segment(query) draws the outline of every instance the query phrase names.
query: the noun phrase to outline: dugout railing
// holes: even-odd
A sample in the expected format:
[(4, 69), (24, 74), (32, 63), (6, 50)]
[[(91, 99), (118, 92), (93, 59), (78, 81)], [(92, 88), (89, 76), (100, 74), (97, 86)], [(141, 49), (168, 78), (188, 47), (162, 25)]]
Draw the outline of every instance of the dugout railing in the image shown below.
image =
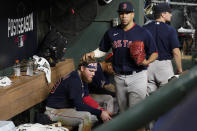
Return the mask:
[(134, 107), (129, 109), (123, 113), (114, 118), (110, 121), (100, 126), (93, 130), (94, 131), (134, 131), (144, 126), (148, 123), (162, 115), (177, 105), (186, 98), (187, 95), (196, 88), (197, 88), (197, 66), (192, 67), (188, 72), (181, 76), (178, 79), (171, 81), (165, 86), (154, 93), (138, 104)]

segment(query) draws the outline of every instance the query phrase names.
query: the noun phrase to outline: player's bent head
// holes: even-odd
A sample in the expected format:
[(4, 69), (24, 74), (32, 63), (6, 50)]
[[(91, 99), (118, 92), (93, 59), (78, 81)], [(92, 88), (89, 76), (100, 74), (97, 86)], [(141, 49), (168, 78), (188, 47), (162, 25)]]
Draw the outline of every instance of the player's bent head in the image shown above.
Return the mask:
[[(87, 57), (84, 61), (81, 57), (78, 67), (78, 71), (79, 70), (81, 69), (81, 65), (82, 66), (89, 68), (96, 68), (97, 70), (97, 63), (96, 59), (91, 57)], [(95, 65), (96, 65), (96, 66), (95, 67)]]
[(91, 83), (92, 81), (93, 76), (94, 78), (95, 73), (97, 70), (97, 63), (96, 59), (89, 57), (85, 60), (81, 59), (79, 65), (78, 64), (78, 69), (81, 73), (81, 77), (83, 81), (87, 83)]

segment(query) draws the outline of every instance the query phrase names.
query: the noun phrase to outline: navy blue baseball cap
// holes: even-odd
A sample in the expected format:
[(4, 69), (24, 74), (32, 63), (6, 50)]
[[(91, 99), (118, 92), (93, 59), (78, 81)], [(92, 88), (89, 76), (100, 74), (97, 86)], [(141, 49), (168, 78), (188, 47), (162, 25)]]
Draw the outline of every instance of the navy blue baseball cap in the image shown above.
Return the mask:
[(118, 12), (134, 12), (134, 8), (132, 4), (129, 2), (121, 2), (119, 5)]
[(171, 9), (168, 3), (160, 3), (153, 8), (155, 14), (158, 14), (163, 12), (167, 12), (171, 13)]

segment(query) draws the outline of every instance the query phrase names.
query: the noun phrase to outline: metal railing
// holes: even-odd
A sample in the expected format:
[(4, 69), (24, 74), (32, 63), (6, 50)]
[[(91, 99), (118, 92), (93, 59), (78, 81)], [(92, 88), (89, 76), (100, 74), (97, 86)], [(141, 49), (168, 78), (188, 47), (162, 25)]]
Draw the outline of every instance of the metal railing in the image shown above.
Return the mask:
[[(197, 6), (197, 4), (196, 3), (192, 3), (180, 2), (166, 2), (172, 5), (178, 5), (191, 6)], [(152, 0), (153, 3), (163, 3), (167, 1), (164, 1)]]
[(185, 74), (181, 76), (180, 77), (179, 79), (171, 81), (165, 86), (154, 93), (138, 104), (134, 107), (129, 109), (125, 112), (119, 115), (112, 120), (104, 124), (93, 130), (94, 131), (134, 131), (144, 126), (151, 121), (157, 118), (166, 112), (171, 109), (184, 99), (187, 94), (196, 87), (197, 89), (197, 83), (196, 85), (197, 77), (197, 66), (196, 66), (191, 69)]

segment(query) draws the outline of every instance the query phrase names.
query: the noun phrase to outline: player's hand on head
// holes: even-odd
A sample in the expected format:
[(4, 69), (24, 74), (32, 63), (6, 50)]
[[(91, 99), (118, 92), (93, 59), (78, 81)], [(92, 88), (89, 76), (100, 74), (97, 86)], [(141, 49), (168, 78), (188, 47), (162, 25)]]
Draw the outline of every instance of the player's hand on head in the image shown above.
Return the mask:
[(94, 52), (90, 52), (85, 54), (84, 54), (82, 58), (84, 60), (85, 60), (89, 57), (94, 58), (95, 55)]

